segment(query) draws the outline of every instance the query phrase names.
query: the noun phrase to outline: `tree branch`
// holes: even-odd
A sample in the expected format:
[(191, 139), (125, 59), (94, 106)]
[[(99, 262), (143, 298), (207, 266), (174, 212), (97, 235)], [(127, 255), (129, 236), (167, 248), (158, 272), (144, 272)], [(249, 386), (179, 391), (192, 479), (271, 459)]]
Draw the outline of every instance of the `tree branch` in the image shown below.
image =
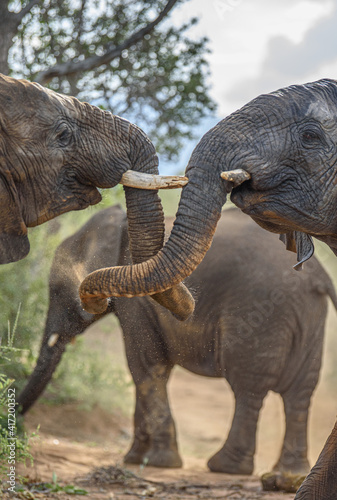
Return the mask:
[(40, 3), (42, 3), (42, 0), (30, 0), (26, 6), (21, 9), (21, 11), (14, 15), (17, 23), (17, 27), (20, 24), (25, 15), (29, 13), (34, 6)]
[[(121, 56), (122, 52), (143, 39), (145, 35), (149, 34), (162, 20), (176, 4), (178, 0), (169, 0), (164, 8), (160, 13), (156, 19), (143, 28), (136, 32), (120, 45), (111, 49), (106, 51), (102, 56), (92, 56), (78, 62), (70, 61), (61, 64), (57, 64), (50, 68), (41, 72), (35, 77), (35, 81), (41, 84), (45, 84), (55, 77), (67, 76), (76, 73), (91, 70), (102, 65), (107, 64), (116, 58)], [(34, 1), (40, 1), (38, 0), (32, 0), (31, 3)]]

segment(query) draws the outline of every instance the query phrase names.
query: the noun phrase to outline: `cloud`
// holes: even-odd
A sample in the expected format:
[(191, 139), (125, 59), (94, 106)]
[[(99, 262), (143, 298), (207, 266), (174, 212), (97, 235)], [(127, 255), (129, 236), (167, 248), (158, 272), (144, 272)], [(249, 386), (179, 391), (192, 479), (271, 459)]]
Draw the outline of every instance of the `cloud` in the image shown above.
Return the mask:
[[(231, 88), (226, 95), (226, 99), (237, 100), (244, 98), (248, 100), (257, 95), (263, 92), (268, 92), (292, 83), (298, 83), (306, 81), (306, 77), (310, 77), (317, 74), (316, 79), (327, 76), (337, 79), (337, 5), (334, 1), (334, 10), (326, 17), (322, 18), (318, 21), (308, 30), (300, 43), (294, 43), (284, 36), (277, 36), (270, 38), (267, 47), (267, 53), (258, 76), (242, 83), (237, 84)], [(336, 62), (336, 69), (335, 74), (329, 75), (320, 75), (320, 70), (332, 62)]]
[(316, 23), (307, 33), (302, 42), (298, 44), (292, 43), (284, 37), (275, 37), (270, 40), (268, 50), (268, 54), (264, 64), (264, 70), (274, 71), (292, 76), (299, 76), (311, 73), (326, 63), (337, 58), (337, 8), (335, 7), (332, 14)]

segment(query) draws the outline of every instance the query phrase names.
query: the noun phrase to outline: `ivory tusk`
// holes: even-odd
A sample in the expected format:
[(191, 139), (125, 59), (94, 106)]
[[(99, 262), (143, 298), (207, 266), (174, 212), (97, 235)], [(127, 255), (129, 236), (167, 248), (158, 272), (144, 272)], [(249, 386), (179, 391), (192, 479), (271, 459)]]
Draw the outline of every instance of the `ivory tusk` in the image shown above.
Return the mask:
[(169, 176), (153, 175), (135, 171), (129, 170), (123, 174), (120, 184), (130, 187), (141, 189), (153, 190), (164, 189), (172, 189), (181, 188), (188, 183), (188, 178), (181, 176)]
[(234, 169), (236, 170), (226, 171), (221, 173), (221, 178), (225, 180), (234, 184), (234, 187), (236, 187), (243, 183), (251, 178), (251, 175), (246, 171), (242, 169)]
[(48, 342), (48, 346), (50, 347), (54, 347), (54, 346), (57, 342), (59, 338), (59, 334), (53, 334), (49, 337)]

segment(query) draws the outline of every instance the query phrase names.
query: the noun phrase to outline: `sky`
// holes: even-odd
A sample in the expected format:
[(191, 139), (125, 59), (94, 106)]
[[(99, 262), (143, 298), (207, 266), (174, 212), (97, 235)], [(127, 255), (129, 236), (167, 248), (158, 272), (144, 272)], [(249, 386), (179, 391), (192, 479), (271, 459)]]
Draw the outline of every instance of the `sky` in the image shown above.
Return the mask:
[(266, 93), (291, 84), (308, 82), (324, 78), (337, 79), (337, 0), (236, 0), (188, 0), (172, 12), (171, 19), (174, 24), (180, 25), (193, 16), (199, 17), (199, 23), (189, 34), (194, 37), (208, 36), (211, 52), (208, 56), (211, 74), (210, 79), (211, 95), (218, 105), (217, 116), (213, 119), (207, 120), (196, 129), (196, 139), (186, 145), (177, 164), (173, 164), (161, 162), (161, 173), (173, 174), (184, 170), (191, 152), (203, 134), (216, 123), (261, 93)]

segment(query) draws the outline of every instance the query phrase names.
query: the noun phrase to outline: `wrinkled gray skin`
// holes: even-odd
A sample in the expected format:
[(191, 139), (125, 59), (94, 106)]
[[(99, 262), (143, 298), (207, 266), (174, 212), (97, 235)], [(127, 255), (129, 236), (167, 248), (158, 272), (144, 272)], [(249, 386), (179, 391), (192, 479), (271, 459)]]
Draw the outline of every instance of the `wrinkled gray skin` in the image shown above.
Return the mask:
[[(26, 228), (35, 226), (69, 210), (79, 210), (99, 202), (102, 198), (97, 188), (113, 187), (119, 183), (124, 172), (129, 169), (150, 173), (158, 173), (158, 160), (152, 143), (138, 127), (119, 117), (71, 97), (63, 96), (30, 82), (0, 75), (0, 260), (0, 264), (22, 259), (30, 251)], [(153, 223), (152, 244), (160, 248), (162, 243), (161, 226), (163, 222), (160, 203), (156, 192), (131, 190), (127, 191), (128, 199), (132, 200), (131, 218), (137, 217), (136, 201), (144, 204), (144, 214), (138, 216), (148, 222), (146, 212), (150, 204)], [(138, 242), (141, 248), (144, 240)], [(146, 239), (149, 246), (150, 235)]]
[[(158, 174), (158, 160), (154, 146), (146, 135), (135, 125), (120, 117), (72, 97), (60, 95), (37, 84), (0, 75), (0, 264), (17, 261), (26, 256), (29, 251), (27, 228), (41, 224), (67, 211), (83, 209), (102, 200), (98, 188), (108, 188), (117, 185), (126, 171), (130, 170), (150, 174)], [(154, 256), (162, 247), (164, 235), (164, 219), (160, 200), (156, 191), (125, 188), (131, 251), (133, 263), (139, 263)], [(193, 310), (193, 299), (182, 284), (175, 288), (153, 297), (179, 317), (184, 320)], [(107, 304), (106, 299), (88, 293), (83, 299), (83, 305), (91, 312), (99, 313), (105, 311)], [(120, 268), (113, 277), (114, 283), (111, 295), (130, 295), (123, 272)], [(141, 271), (139, 279), (133, 276), (134, 285), (143, 277)]]
[[(152, 292), (185, 279), (201, 261), (208, 249), (227, 194), (233, 186), (220, 178), (220, 172), (243, 168), (252, 178), (232, 190), (231, 200), (265, 229), (283, 235), (289, 249), (297, 251), (299, 261), (306, 260), (313, 252), (311, 236), (316, 237), (329, 245), (337, 255), (337, 187), (336, 176), (337, 154), (337, 80), (325, 79), (303, 85), (295, 85), (258, 97), (219, 123), (203, 137), (193, 152), (186, 171), (189, 182), (183, 189), (177, 216), (172, 233), (165, 247), (147, 265), (152, 269), (142, 289)], [(337, 428), (336, 424), (316, 464), (296, 495), (296, 500), (337, 500)], [(101, 288), (100, 282), (108, 287), (109, 273), (97, 272), (85, 279), (81, 286), (81, 293), (85, 295)]]
[[(260, 96), (220, 122), (203, 137), (193, 152), (185, 173), (189, 180), (188, 184), (183, 188), (178, 212), (170, 238), (162, 250), (143, 266), (141, 292), (152, 293), (162, 290), (185, 279), (201, 261), (209, 247), (227, 195), (231, 191), (231, 198), (234, 203), (263, 227), (275, 233), (284, 234), (289, 248), (298, 252), (299, 261), (312, 254), (311, 236), (315, 236), (328, 244), (335, 251), (337, 247), (337, 221), (335, 211), (337, 200), (337, 185), (334, 181), (337, 157), (337, 82), (333, 80), (322, 80), (311, 84), (292, 86), (267, 95)], [(113, 271), (99, 271), (87, 277), (80, 287), (81, 296), (88, 294), (109, 294), (109, 283), (113, 283)], [(233, 184), (221, 179), (220, 172), (243, 168), (252, 178), (232, 190)]]
[[(304, 473), (308, 471), (307, 450), (307, 421), (310, 398), (318, 380), (328, 296), (337, 304), (331, 281), (318, 262), (312, 258), (303, 273), (296, 273), (291, 267), (295, 260), (293, 254), (285, 252), (277, 237), (262, 230), (235, 208), (223, 213), (212, 246), (203, 262), (187, 281), (196, 299), (195, 315), (184, 323), (177, 321), (163, 308), (147, 298), (112, 298), (109, 308), (118, 318), (122, 327), (128, 364), (136, 387), (135, 429), (134, 442), (124, 460), (129, 463), (142, 463), (146, 457), (150, 466), (180, 467), (182, 463), (177, 447), (175, 427), (170, 411), (166, 387), (173, 366), (177, 364), (197, 374), (227, 379), (234, 392), (236, 401), (234, 420), (225, 445), (208, 462), (210, 470), (238, 474), (252, 474), (254, 463), (256, 425), (263, 400), (269, 390), (280, 393), (285, 404), (286, 430), (282, 451), (274, 469)], [(69, 341), (99, 318), (82, 310), (77, 295), (78, 284), (86, 273), (103, 266), (125, 265), (130, 260), (125, 213), (117, 206), (105, 210), (96, 215), (79, 231), (60, 245), (55, 256), (50, 277), (50, 305), (40, 355), (34, 372), (17, 400), (25, 413), (36, 400), (48, 383)], [(53, 348), (47, 344), (55, 333), (60, 336)]]
[[(220, 178), (220, 172), (241, 168), (251, 174), (251, 179), (232, 191), (232, 201), (264, 228), (279, 234), (284, 232), (289, 248), (296, 249), (301, 260), (313, 252), (308, 234), (326, 242), (337, 254), (337, 185), (335, 181), (337, 156), (337, 81), (325, 79), (317, 82), (292, 86), (255, 99), (222, 121), (203, 137), (193, 152), (186, 171), (189, 181), (183, 190), (175, 224), (167, 244), (158, 253), (154, 247), (134, 257), (135, 266), (99, 271), (87, 277), (80, 286), (80, 297), (89, 310), (101, 310), (106, 297), (117, 295), (132, 296), (162, 292), (184, 280), (200, 263), (209, 248), (227, 194), (233, 186)], [(29, 251), (25, 228), (72, 209), (79, 209), (100, 200), (94, 186), (107, 187), (118, 182), (124, 170), (129, 169), (138, 154), (144, 167), (149, 163), (141, 153), (148, 150), (143, 141), (119, 141), (121, 135), (110, 132), (121, 129), (123, 138), (136, 137), (118, 120), (117, 129), (112, 125), (111, 117), (71, 98), (65, 98), (36, 85), (3, 77), (0, 83), (0, 250), (10, 254), (10, 260), (20, 259)], [(337, 425), (333, 431), (314, 469), (296, 495), (296, 500), (336, 499), (337, 486)], [(151, 235), (151, 223), (158, 218), (158, 204), (153, 210), (148, 198), (146, 216), (142, 222)], [(135, 232), (130, 231), (132, 252), (143, 246), (142, 229), (139, 225), (138, 239)], [(136, 218), (128, 218), (136, 229), (142, 204), (137, 194), (132, 203)], [(177, 297), (169, 307), (173, 311), (181, 305)], [(86, 134), (82, 135), (80, 126), (84, 117)], [(153, 226), (160, 234), (162, 225), (160, 221)], [(101, 130), (104, 134), (102, 140), (95, 141)], [(116, 146), (117, 158), (111, 143), (112, 137)], [(155, 237), (157, 251), (161, 240)], [(154, 156), (151, 146), (149, 159)], [(105, 178), (110, 171), (108, 184)]]

